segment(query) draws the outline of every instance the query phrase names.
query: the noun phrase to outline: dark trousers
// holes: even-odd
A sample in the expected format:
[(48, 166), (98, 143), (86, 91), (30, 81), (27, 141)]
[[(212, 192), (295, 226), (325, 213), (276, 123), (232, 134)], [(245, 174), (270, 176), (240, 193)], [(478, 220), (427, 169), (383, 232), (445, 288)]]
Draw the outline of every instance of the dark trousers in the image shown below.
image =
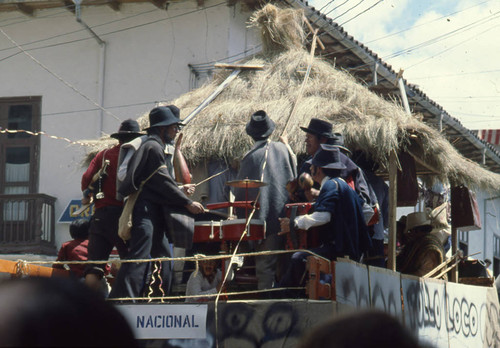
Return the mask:
[[(279, 283), (279, 287), (297, 287), (304, 286), (305, 282), (305, 276), (307, 257), (312, 255), (310, 253), (304, 252), (295, 252), (292, 256), (287, 270)], [(331, 260), (335, 259), (336, 256), (335, 245), (331, 243), (326, 243), (319, 247), (310, 249), (314, 253)], [(299, 297), (304, 291), (289, 290), (285, 290), (283, 295), (290, 298)]]
[[(127, 258), (128, 260), (141, 259), (145, 259), (171, 256), (170, 248), (165, 233), (165, 226), (162, 206), (143, 199), (139, 197), (134, 207), (132, 218), (132, 223), (131, 238), (129, 241), (129, 252)], [(148, 262), (124, 262), (121, 266), (109, 297), (115, 298), (128, 297), (142, 297), (149, 294), (149, 287), (151, 274), (155, 267), (154, 263)], [(168, 293), (171, 280), (171, 269), (170, 262), (163, 262), (161, 265), (162, 287), (166, 293)], [(161, 280), (157, 279), (154, 284), (159, 285)]]
[[(120, 257), (122, 259), (126, 257), (128, 252), (126, 244), (118, 235), (118, 221), (122, 211), (122, 206), (108, 206), (106, 207), (102, 207), (96, 210), (91, 220), (90, 229), (88, 249), (88, 260), (108, 260), (109, 257), (113, 248), (116, 247)], [(105, 264), (88, 264), (85, 270), (85, 274), (91, 273), (102, 277), (104, 274)]]

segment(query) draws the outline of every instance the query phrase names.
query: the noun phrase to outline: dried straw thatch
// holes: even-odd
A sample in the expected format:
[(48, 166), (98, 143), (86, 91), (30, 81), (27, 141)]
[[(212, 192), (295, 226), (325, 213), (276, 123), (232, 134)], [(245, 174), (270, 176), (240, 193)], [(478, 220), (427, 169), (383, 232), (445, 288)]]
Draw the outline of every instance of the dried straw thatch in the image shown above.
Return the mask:
[[(408, 149), (439, 173), (435, 178), (455, 184), (463, 183), (473, 187), (496, 190), (500, 185), (500, 175), (492, 173), (461, 156), (451, 144), (438, 132), (404, 111), (400, 106), (383, 99), (355, 81), (353, 77), (335, 68), (326, 61), (314, 58), (310, 75), (294, 117), (290, 121), (286, 129), (291, 147), (298, 154), (304, 153), (304, 134), (298, 126), (306, 126), (312, 117), (328, 120), (333, 123), (335, 131), (343, 134), (347, 146), (352, 150), (361, 149), (387, 168), (388, 158), (392, 150)], [(276, 130), (272, 136), (276, 140), (283, 130), (300, 90), (309, 60), (309, 53), (303, 49), (302, 12), (294, 10), (281, 10), (270, 4), (254, 14), (251, 23), (259, 27), (263, 35), (264, 49), (262, 54), (245, 63), (254, 65), (263, 64), (264, 70), (245, 70), (213, 101), (184, 128), (183, 154), (192, 165), (206, 158), (237, 159), (252, 146), (252, 140), (244, 133), (245, 125), (251, 114), (263, 108), (276, 123)], [(182, 119), (198, 106), (230, 73), (225, 72), (220, 74), (211, 82), (170, 102), (180, 107)], [(138, 120), (142, 126), (147, 126), (147, 113)]]

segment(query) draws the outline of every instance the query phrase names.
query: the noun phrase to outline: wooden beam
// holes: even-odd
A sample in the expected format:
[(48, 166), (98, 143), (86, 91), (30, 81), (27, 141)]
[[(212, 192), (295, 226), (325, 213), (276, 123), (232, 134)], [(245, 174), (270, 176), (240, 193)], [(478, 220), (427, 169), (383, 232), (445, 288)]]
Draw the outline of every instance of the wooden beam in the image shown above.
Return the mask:
[[(306, 24), (311, 34), (314, 34), (315, 32), (315, 31), (309, 21), (304, 15), (303, 17), (304, 21)], [(321, 40), (317, 35), (316, 38), (317, 43), (321, 49), (321, 50), (325, 50), (325, 46)]]
[(34, 13), (34, 8), (30, 6), (25, 3), (17, 3), (16, 6), (18, 9), (18, 10), (27, 15), (32, 17)]
[(248, 69), (253, 69), (262, 70), (264, 67), (264, 65), (254, 65), (236, 64), (216, 63), (214, 65), (215, 68), (228, 69), (239, 69), (243, 70)]
[[(458, 250), (458, 241), (457, 228), (453, 226), (453, 221), (452, 223), (452, 236), (451, 234), (452, 240), (451, 239), (452, 247), (452, 255), (453, 255), (457, 254)], [(455, 267), (455, 268), (451, 270), (451, 282), (458, 282), (458, 267)]]
[(161, 9), (165, 9), (166, 8), (167, 0), (151, 0), (152, 4), (153, 4), (157, 7)]
[(120, 1), (112, 0), (107, 3), (107, 4), (109, 7), (115, 11), (120, 11), (121, 6), (121, 2)]
[(398, 164), (396, 152), (393, 150), (390, 155), (389, 164), (389, 228), (388, 261), (387, 268), (393, 271), (396, 271), (396, 251), (397, 213), (397, 180)]
[(68, 0), (64, 0), (63, 2), (66, 9), (71, 12), (74, 13), (75, 13), (75, 5), (72, 1)]
[(439, 171), (433, 168), (426, 163), (410, 151), (408, 150), (406, 151), (413, 157), (416, 162), (422, 166), (430, 171), (431, 173), (439, 175)]

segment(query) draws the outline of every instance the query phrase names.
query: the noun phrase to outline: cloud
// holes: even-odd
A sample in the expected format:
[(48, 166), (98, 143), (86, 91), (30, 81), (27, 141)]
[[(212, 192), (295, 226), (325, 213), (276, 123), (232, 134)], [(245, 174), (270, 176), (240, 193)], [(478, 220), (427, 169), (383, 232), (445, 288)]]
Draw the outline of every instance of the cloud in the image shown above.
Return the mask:
[[(379, 0), (366, 0), (361, 5), (341, 15), (359, 2), (349, 1), (327, 15), (341, 25), (345, 21), (344, 29), (355, 38), (366, 45), (396, 70), (405, 69), (404, 77), (411, 83), (417, 84), (423, 92), (443, 107), (452, 116), (462, 121), (465, 126), (471, 129), (500, 128), (500, 39), (500, 2), (495, 0), (486, 1), (452, 0), (435, 2), (406, 0), (402, 1), (384, 1), (354, 19), (349, 20), (376, 3)], [(322, 1), (317, 0), (310, 3), (318, 9), (322, 7)], [(334, 1), (326, 10), (333, 9)]]

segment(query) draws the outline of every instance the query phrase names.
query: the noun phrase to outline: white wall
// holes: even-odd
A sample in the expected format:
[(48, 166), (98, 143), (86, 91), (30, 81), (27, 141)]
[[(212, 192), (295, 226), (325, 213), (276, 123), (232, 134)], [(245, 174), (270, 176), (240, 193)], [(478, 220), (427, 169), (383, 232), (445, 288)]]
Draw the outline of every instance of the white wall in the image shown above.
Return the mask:
[(477, 192), (476, 194), (481, 218), (482, 228), (483, 229), (469, 232), (469, 254), (473, 254), (478, 252), (481, 253), (473, 256), (473, 258), (482, 259), (488, 258), (493, 261), (493, 234), (500, 236), (500, 196), (499, 194), (484, 192)]
[[(245, 27), (250, 12), (242, 12), (240, 6), (228, 7), (224, 1), (205, 1), (205, 8), (198, 8), (195, 0), (179, 3), (171, 3), (166, 11), (157, 8), (151, 4), (122, 4), (121, 10), (116, 12), (106, 6), (82, 7), (82, 18), (106, 44), (104, 48), (75, 20), (75, 16), (66, 9), (38, 10), (33, 18), (25, 16), (18, 12), (0, 13), (0, 25), (5, 32), (59, 78), (55, 77), (23, 53), (8, 58), (19, 51), (9, 39), (0, 34), (0, 97), (42, 95), (42, 130), (49, 134), (74, 140), (98, 138), (104, 132), (108, 134), (116, 131), (121, 121), (128, 118), (136, 118), (154, 107), (156, 101), (170, 100), (188, 91), (190, 74), (188, 65), (222, 60), (227, 57), (259, 45), (257, 34)], [(80, 165), (86, 149), (79, 145), (71, 145), (64, 141), (41, 137), (40, 192), (56, 197), (56, 219), (71, 200), (80, 198), (80, 179), (84, 170)], [(103, 106), (117, 117), (102, 112), (89, 99), (101, 103), (100, 76), (102, 57), (105, 57)], [(56, 246), (69, 238), (66, 224), (56, 224)], [(77, 89), (84, 97), (65, 84), (60, 79)]]

